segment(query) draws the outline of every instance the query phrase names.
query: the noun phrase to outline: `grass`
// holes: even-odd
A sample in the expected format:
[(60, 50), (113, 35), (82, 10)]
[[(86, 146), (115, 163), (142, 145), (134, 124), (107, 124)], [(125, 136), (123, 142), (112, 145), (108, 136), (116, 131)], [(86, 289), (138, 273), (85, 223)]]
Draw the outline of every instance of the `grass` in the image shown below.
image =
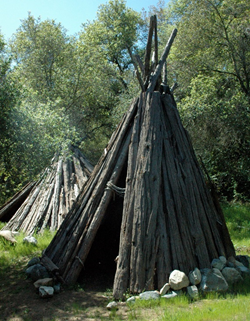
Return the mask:
[[(93, 318), (100, 320), (131, 320), (183, 321), (206, 321), (211, 320), (215, 321), (234, 320), (241, 321), (250, 320), (250, 280), (245, 280), (244, 283), (236, 286), (229, 292), (224, 294), (213, 293), (199, 298), (199, 300), (192, 301), (185, 295), (179, 296), (172, 299), (164, 299), (148, 301), (137, 300), (126, 307), (121, 307), (118, 311), (114, 310), (104, 315), (101, 309), (105, 309), (104, 305), (93, 312), (80, 303), (74, 302), (67, 307), (73, 315), (80, 319), (87, 314), (93, 313)], [(50, 242), (53, 236), (49, 231), (45, 231), (43, 235), (34, 235), (38, 241), (37, 246), (29, 244), (23, 244), (22, 240), (24, 236), (23, 233), (16, 237), (17, 242), (14, 246), (0, 237), (0, 278), (4, 279), (6, 274), (9, 269), (22, 269), (30, 258), (41, 255), (42, 250), (46, 248)], [(237, 254), (250, 255), (250, 205), (225, 204), (223, 210), (231, 238), (236, 249)], [(111, 300), (112, 290), (108, 290), (103, 294)], [(61, 320), (54, 314), (50, 321), (55, 320)]]
[(225, 217), (231, 238), (238, 255), (239, 254), (244, 255), (250, 255), (250, 204), (241, 205), (237, 204), (227, 204), (222, 206)]
[[(4, 239), (5, 238), (0, 237), (0, 277), (2, 277), (5, 270), (10, 268), (10, 266), (19, 267), (25, 259), (26, 262), (28, 258), (31, 258), (37, 255), (40, 256), (42, 251), (46, 248), (52, 239), (54, 234), (47, 230), (45, 230), (43, 234), (36, 234), (32, 235), (38, 240), (37, 245), (27, 243), (23, 243), (23, 238), (25, 237), (24, 233), (20, 233), (19, 235), (15, 236), (17, 243), (11, 243)], [(5, 225), (0, 222), (0, 229)]]

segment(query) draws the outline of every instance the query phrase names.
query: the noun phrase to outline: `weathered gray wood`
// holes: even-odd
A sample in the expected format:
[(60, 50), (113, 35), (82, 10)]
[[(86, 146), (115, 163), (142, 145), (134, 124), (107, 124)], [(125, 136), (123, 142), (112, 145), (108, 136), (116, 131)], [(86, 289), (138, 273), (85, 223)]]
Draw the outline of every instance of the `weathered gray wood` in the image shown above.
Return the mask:
[(150, 72), (150, 67), (151, 53), (152, 41), (154, 29), (155, 24), (156, 16), (151, 16), (150, 19), (150, 23), (148, 37), (146, 48), (145, 58), (145, 62), (144, 69), (145, 69), (144, 80), (149, 76)]
[(150, 80), (150, 82), (147, 89), (149, 91), (154, 91), (157, 81), (160, 75), (164, 64), (169, 53), (174, 40), (177, 34), (177, 29), (174, 29), (172, 32), (170, 37), (165, 48), (160, 60), (157, 66), (153, 75)]
[[(187, 273), (196, 267), (209, 267), (212, 259), (221, 255), (236, 255), (227, 229), (219, 227), (225, 225), (222, 212), (217, 208), (218, 204), (212, 198), (207, 188), (188, 135), (182, 125), (175, 101), (169, 91), (162, 94), (155, 90), (165, 61), (177, 31), (175, 29), (170, 38), (146, 91), (141, 93), (139, 99), (135, 100), (112, 136), (104, 152), (87, 183), (82, 190), (76, 202), (64, 221), (45, 253), (59, 269), (62, 277), (68, 283), (75, 283), (86, 260), (99, 227), (106, 213), (112, 194), (110, 190), (106, 189), (108, 181), (117, 182), (124, 165), (127, 161), (126, 188), (124, 197), (117, 266), (114, 281), (113, 294), (116, 299), (121, 299), (128, 288), (133, 293), (162, 287), (167, 282), (170, 272), (175, 268)], [(153, 31), (157, 40), (156, 19), (151, 18), (150, 29), (145, 59), (145, 73), (146, 79), (151, 72), (149, 63), (151, 51)]]
[(130, 124), (137, 110), (138, 103), (138, 99), (133, 101), (129, 110), (124, 116), (121, 122), (112, 136), (106, 150), (96, 166), (81, 195), (70, 212), (68, 214), (62, 225), (62, 227), (46, 250), (46, 255), (50, 257), (59, 267), (62, 271), (68, 271), (71, 263), (75, 258), (82, 239), (85, 228), (89, 225), (100, 202), (107, 184), (113, 172), (120, 153), (120, 149), (123, 145), (129, 132)]
[(41, 259), (41, 262), (44, 267), (49, 271), (51, 272), (58, 271), (59, 269), (50, 259), (50, 258), (44, 255)]
[(28, 196), (34, 186), (36, 182), (31, 182), (27, 184), (17, 193), (0, 208), (0, 220), (4, 222), (9, 221), (15, 213), (17, 209), (18, 208), (19, 208)]
[(139, 70), (136, 58), (134, 57), (130, 48), (129, 47), (127, 48), (130, 56), (135, 68), (136, 75), (142, 91), (143, 91), (144, 93), (145, 89), (144, 85), (143, 80), (139, 71)]
[(80, 151), (76, 147), (70, 146), (68, 150), (63, 152), (61, 156), (56, 155), (53, 159), (51, 165), (44, 172), (40, 180), (36, 182), (36, 183), (29, 195), (23, 203), (17, 210), (11, 219), (3, 229), (16, 230), (21, 230), (31, 235), (36, 231), (43, 231), (46, 227), (50, 227), (53, 230), (57, 230), (72, 206), (76, 198), (89, 176), (89, 174), (93, 168)]

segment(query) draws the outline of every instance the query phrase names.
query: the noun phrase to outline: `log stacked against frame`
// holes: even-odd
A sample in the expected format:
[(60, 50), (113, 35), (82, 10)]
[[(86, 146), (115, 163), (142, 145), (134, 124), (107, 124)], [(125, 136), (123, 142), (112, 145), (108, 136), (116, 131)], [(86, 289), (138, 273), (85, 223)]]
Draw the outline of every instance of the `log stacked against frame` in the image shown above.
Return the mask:
[[(3, 227), (3, 230), (22, 231), (27, 234), (32, 235), (36, 231), (42, 232), (45, 228), (49, 228), (53, 231), (58, 229), (69, 211), (72, 207), (83, 186), (91, 174), (93, 167), (90, 163), (77, 147), (71, 146), (65, 151), (53, 157), (51, 164), (42, 174), (40, 179), (36, 182), (28, 184), (26, 188), (15, 196), (0, 211), (6, 215), (11, 211), (11, 217), (7, 224)], [(14, 213), (12, 204), (17, 204), (21, 203)], [(31, 187), (27, 192), (24, 196), (24, 192)]]

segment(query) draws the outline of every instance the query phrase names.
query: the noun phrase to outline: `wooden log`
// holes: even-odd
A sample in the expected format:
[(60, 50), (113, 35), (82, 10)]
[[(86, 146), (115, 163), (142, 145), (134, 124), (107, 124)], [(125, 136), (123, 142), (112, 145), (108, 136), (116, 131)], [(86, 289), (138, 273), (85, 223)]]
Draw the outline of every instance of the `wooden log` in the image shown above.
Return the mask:
[(165, 48), (160, 60), (157, 66), (153, 75), (150, 80), (150, 82), (147, 88), (148, 91), (154, 91), (158, 79), (161, 73), (161, 71), (168, 55), (169, 53), (174, 40), (177, 34), (177, 29), (174, 29), (172, 32), (170, 37)]
[(134, 57), (140, 69), (142, 75), (146, 74), (145, 73), (145, 68), (142, 61), (141, 62), (140, 56), (136, 54), (135, 56), (134, 54)]
[(58, 271), (59, 269), (50, 259), (50, 258), (45, 255), (41, 258), (40, 262), (41, 260), (41, 263), (48, 271), (53, 272)]
[(112, 136), (106, 149), (106, 151), (100, 159), (94, 170), (92, 175), (85, 185), (80, 197), (74, 205), (72, 209), (68, 214), (61, 227), (47, 249), (46, 250), (46, 255), (50, 257), (53, 262), (58, 265), (61, 271), (65, 270), (75, 248), (79, 247), (78, 243), (89, 220), (91, 215), (94, 215), (95, 210), (96, 210), (101, 199), (107, 182), (112, 174), (118, 157), (120, 152), (120, 147), (123, 143), (128, 131), (131, 126), (130, 124), (137, 110), (138, 104), (138, 99), (135, 99), (132, 103), (130, 109), (124, 116), (121, 122)]
[(7, 229), (9, 229), (13, 231), (18, 231), (23, 221), (29, 212), (39, 193), (41, 188), (41, 186), (35, 186), (33, 191), (31, 197), (24, 202), (20, 208), (15, 214), (5, 227)]
[(36, 183), (37, 182), (31, 182), (27, 184), (17, 193), (8, 201), (0, 208), (0, 220), (3, 222), (8, 222), (13, 216), (17, 210), (25, 200), (28, 196)]
[(124, 200), (123, 209), (121, 228), (120, 236), (119, 253), (117, 264), (117, 268), (114, 281), (113, 294), (114, 298), (118, 299), (122, 298), (124, 293), (124, 289), (127, 289), (129, 287), (131, 246), (133, 218), (134, 214), (134, 195), (132, 192), (134, 189), (134, 182), (133, 177), (136, 166), (136, 162), (138, 151), (138, 147), (140, 138), (140, 134), (141, 122), (143, 112), (142, 107), (143, 98), (145, 94), (141, 94), (141, 98), (139, 101), (138, 111), (134, 121), (133, 127), (133, 131), (131, 141), (129, 148), (128, 157), (128, 164), (126, 182), (126, 188)]
[(143, 91), (144, 93), (145, 89), (144, 85), (143, 80), (139, 71), (138, 64), (137, 66), (137, 61), (133, 55), (131, 50), (129, 47), (127, 48), (132, 61), (135, 69), (137, 78), (140, 85), (142, 91)]
[(144, 80), (145, 80), (149, 77), (150, 71), (150, 66), (151, 54), (152, 40), (154, 29), (156, 18), (156, 16), (151, 16), (150, 19), (150, 23), (148, 37), (146, 48), (145, 59), (145, 65), (144, 70), (145, 68)]
[[(159, 182), (161, 175), (158, 167), (161, 162), (161, 140), (162, 142), (161, 130), (159, 129), (161, 114), (158, 109), (148, 108), (152, 105), (156, 106), (160, 96), (148, 94), (143, 100), (148, 102), (143, 106), (144, 112), (140, 135), (134, 135), (134, 147), (136, 147), (136, 159), (134, 149), (130, 148), (129, 157), (129, 165), (127, 177), (127, 185), (124, 202), (124, 206), (118, 264), (114, 284), (114, 290), (113, 294), (116, 298), (121, 297), (126, 290), (127, 283), (129, 282), (129, 287), (131, 292), (139, 292), (146, 288), (152, 288), (154, 282), (153, 277), (156, 259), (157, 248), (159, 244), (159, 238), (155, 236), (155, 230), (157, 219), (157, 215), (159, 200), (160, 186)], [(156, 192), (148, 198), (148, 193), (152, 189)], [(132, 173), (132, 180), (128, 178)]]
[(62, 182), (63, 173), (62, 172), (62, 160), (61, 158), (58, 162), (58, 166), (55, 179), (55, 183), (53, 199), (52, 215), (51, 220), (51, 225), (50, 229), (53, 231), (55, 231), (57, 229), (58, 221), (59, 203), (60, 199), (60, 194)]
[[(81, 246), (74, 251), (72, 257), (72, 266), (66, 270), (63, 276), (67, 283), (75, 283), (83, 267), (81, 263), (85, 261), (95, 237), (96, 234), (101, 223), (106, 210), (110, 200), (112, 196), (112, 191), (109, 189), (105, 189), (101, 200), (91, 220), (84, 230), (82, 239), (79, 243)], [(130, 142), (132, 132), (132, 128), (128, 131), (126, 139), (120, 151), (115, 167), (111, 176), (109, 180), (115, 185), (119, 178), (126, 160), (127, 158), (128, 147)], [(69, 265), (71, 263), (69, 260)]]

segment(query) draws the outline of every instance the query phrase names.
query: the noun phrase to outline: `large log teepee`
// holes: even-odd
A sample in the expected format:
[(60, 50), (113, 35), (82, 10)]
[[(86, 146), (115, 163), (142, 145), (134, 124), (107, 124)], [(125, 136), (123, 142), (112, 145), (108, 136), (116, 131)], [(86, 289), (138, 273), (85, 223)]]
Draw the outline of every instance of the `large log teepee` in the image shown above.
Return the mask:
[(37, 231), (41, 232), (46, 228), (53, 230), (57, 230), (79, 194), (82, 187), (89, 177), (94, 167), (90, 163), (77, 147), (71, 145), (68, 149), (56, 154), (52, 160), (50, 166), (41, 174), (41, 178), (38, 181), (27, 184), (20, 192), (15, 195), (5, 204), (0, 209), (0, 220), (4, 222), (8, 222), (3, 228), (3, 230), (22, 231), (30, 235)]
[[(103, 251), (112, 262), (118, 254), (118, 259), (114, 279), (113, 293), (115, 298), (121, 298), (128, 288), (132, 292), (138, 293), (146, 289), (160, 288), (168, 279), (170, 272), (176, 268), (187, 273), (197, 267), (201, 268), (210, 267), (211, 260), (222, 255), (227, 257), (235, 254), (234, 249), (221, 210), (209, 191), (198, 163), (187, 132), (182, 125), (173, 96), (163, 79), (163, 84), (159, 87), (159, 78), (172, 42), (176, 34), (174, 30), (160, 60), (153, 71), (148, 67), (151, 49), (152, 32), (156, 36), (156, 18), (152, 17), (144, 68), (144, 77), (138, 75), (142, 89), (140, 96), (133, 101), (130, 108), (113, 134), (108, 145), (74, 206), (67, 216), (53, 240), (44, 253), (44, 258), (51, 260), (58, 268), (61, 276), (67, 284), (77, 281), (81, 271), (91, 255), (101, 256)], [(107, 219), (110, 223), (105, 225), (104, 236), (92, 254), (92, 247)], [(119, 196), (113, 199), (114, 193), (124, 194), (121, 209), (112, 206)], [(112, 223), (115, 228), (111, 233)], [(105, 241), (110, 245), (105, 247)]]

